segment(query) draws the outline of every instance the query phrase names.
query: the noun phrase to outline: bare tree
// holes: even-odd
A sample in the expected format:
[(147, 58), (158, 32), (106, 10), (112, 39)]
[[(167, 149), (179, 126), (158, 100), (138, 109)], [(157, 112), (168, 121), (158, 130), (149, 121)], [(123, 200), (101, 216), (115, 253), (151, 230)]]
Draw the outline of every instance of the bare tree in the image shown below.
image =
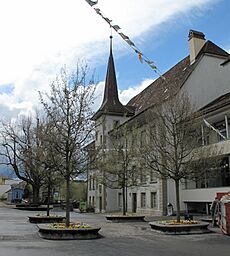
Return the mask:
[(99, 182), (112, 189), (122, 189), (122, 211), (123, 215), (126, 215), (127, 209), (127, 188), (133, 186), (137, 185), (138, 174), (135, 161), (137, 150), (136, 145), (134, 145), (137, 138), (137, 129), (133, 127), (128, 127), (126, 123), (110, 131), (109, 137), (110, 147), (107, 149), (101, 150), (101, 153), (98, 153), (97, 167), (101, 172)]
[(66, 226), (69, 226), (70, 220), (70, 183), (71, 179), (76, 177), (83, 173), (85, 170), (84, 166), (87, 160), (84, 150), (84, 146), (89, 140), (94, 127), (91, 120), (92, 114), (92, 109), (91, 109), (93, 101), (94, 91), (93, 79), (87, 79), (88, 75), (88, 69), (86, 65), (78, 64), (76, 70), (73, 74), (69, 75), (66, 69), (62, 69), (60, 73), (56, 78), (56, 80), (51, 83), (51, 90), (50, 94), (44, 94), (40, 93), (40, 99), (48, 118), (52, 123), (53, 127), (49, 132), (55, 135), (50, 143), (53, 152), (55, 152), (58, 157), (58, 166), (60, 174), (64, 177), (66, 184)]
[(2, 124), (1, 133), (1, 149), (0, 153), (1, 159), (1, 164), (11, 166), (15, 173), (17, 177), (26, 182), (32, 186), (33, 196), (33, 203), (38, 205), (39, 201), (39, 193), (40, 189), (44, 183), (44, 170), (42, 166), (38, 164), (43, 154), (41, 147), (42, 141), (42, 137), (39, 126), (38, 119), (34, 122), (33, 118), (27, 117), (29, 118), (24, 118), (13, 124), (7, 123)]
[(52, 132), (51, 132), (53, 128), (52, 121), (51, 123), (47, 118), (45, 121), (43, 117), (41, 120), (37, 119), (38, 125), (38, 132), (42, 143), (40, 143), (40, 150), (42, 153), (39, 159), (38, 158), (38, 163), (44, 170), (44, 182), (43, 189), (46, 189), (47, 191), (46, 201), (47, 205), (47, 216), (51, 215), (50, 214), (50, 205), (51, 201), (52, 191), (57, 185), (60, 185), (63, 180), (63, 179), (59, 174), (59, 157), (56, 153), (52, 146), (52, 140), (53, 142), (56, 138), (56, 134)]
[(198, 147), (197, 140), (197, 127), (193, 128), (199, 120), (194, 107), (191, 103), (188, 96), (184, 94), (177, 94), (176, 96), (172, 96), (166, 101), (148, 110), (146, 116), (149, 123), (148, 136), (148, 142), (141, 149), (141, 156), (146, 165), (161, 178), (170, 179), (174, 181), (175, 185), (177, 216), (177, 221), (180, 222), (180, 195), (179, 190), (180, 182), (184, 179), (198, 177), (205, 170), (200, 167), (209, 161), (205, 161), (216, 153), (208, 148)]

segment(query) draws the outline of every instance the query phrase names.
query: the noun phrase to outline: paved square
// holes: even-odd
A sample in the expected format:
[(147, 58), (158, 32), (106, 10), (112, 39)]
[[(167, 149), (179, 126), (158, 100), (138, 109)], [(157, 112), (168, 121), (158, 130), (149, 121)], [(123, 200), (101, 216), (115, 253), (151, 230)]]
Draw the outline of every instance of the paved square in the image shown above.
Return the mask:
[(102, 227), (101, 232), (103, 238), (95, 240), (89, 240), (79, 241), (75, 240), (69, 241), (57, 241), (43, 240), (38, 236), (36, 224), (28, 223), (27, 216), (37, 213), (13, 209), (8, 207), (0, 206), (0, 256), (62, 256), (92, 256), (147, 256), (151, 255), (158, 256), (199, 256), (203, 255), (214, 256), (230, 256), (230, 236), (225, 236), (215, 228), (215, 232), (201, 235), (173, 236), (164, 235), (153, 232), (149, 227), (148, 222), (142, 223), (113, 223), (106, 221), (103, 215), (95, 214), (87, 214), (71, 213), (72, 221), (76, 220), (83, 221), (91, 225), (95, 224)]

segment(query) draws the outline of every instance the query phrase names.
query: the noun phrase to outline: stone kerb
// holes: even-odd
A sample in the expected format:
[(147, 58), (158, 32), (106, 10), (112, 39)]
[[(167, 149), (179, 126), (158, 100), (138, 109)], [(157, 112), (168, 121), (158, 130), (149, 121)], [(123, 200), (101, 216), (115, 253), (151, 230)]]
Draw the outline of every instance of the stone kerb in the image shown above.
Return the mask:
[(207, 233), (211, 232), (208, 228), (209, 223), (203, 222), (199, 222), (195, 224), (173, 224), (175, 225), (165, 223), (163, 222), (155, 221), (157, 222), (151, 222), (149, 223), (151, 227), (152, 230), (166, 234), (175, 235), (197, 234)]
[(101, 238), (102, 236), (98, 233), (101, 228), (99, 227), (79, 228), (72, 229), (64, 228), (51, 228), (49, 225), (45, 224), (41, 224), (37, 225), (39, 232), (40, 237), (45, 239), (52, 240), (84, 240)]

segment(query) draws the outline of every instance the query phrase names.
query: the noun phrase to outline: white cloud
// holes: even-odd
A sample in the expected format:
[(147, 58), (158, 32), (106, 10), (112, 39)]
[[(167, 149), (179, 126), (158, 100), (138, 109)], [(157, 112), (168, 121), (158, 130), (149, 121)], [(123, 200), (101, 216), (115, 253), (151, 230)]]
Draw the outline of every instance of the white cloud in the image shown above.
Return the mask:
[(100, 82), (96, 85), (95, 92), (95, 96), (94, 105), (93, 107), (94, 111), (97, 111), (98, 109), (101, 105), (103, 99), (104, 89), (105, 82), (103, 81), (104, 82)]
[[(50, 81), (58, 71), (62, 65), (72, 66), (77, 60), (77, 58), (84, 58), (89, 61), (90, 65), (93, 67), (100, 62), (100, 57), (108, 51), (108, 35), (110, 31), (109, 27), (99, 15), (83, 0), (9, 0), (5, 1), (0, 1), (0, 29), (1, 33), (0, 56), (0, 90), (2, 85), (11, 84), (15, 87), (11, 94), (0, 94), (1, 104), (4, 109), (9, 109), (10, 113), (19, 114), (33, 107), (37, 98), (37, 90), (47, 90)], [(205, 4), (213, 2), (210, 0), (170, 0), (166, 1), (148, 0), (143, 1), (137, 0), (99, 0), (98, 6), (108, 18), (113, 19), (114, 23), (122, 27), (122, 31), (128, 34), (131, 38), (136, 39), (141, 43), (140, 35), (149, 30), (154, 28), (178, 14), (185, 13), (190, 9), (195, 7), (200, 8)], [(126, 103), (128, 96), (136, 93), (139, 87), (135, 88), (129, 88), (121, 93), (121, 101)], [(116, 46), (119, 49), (123, 42), (119, 39)]]
[(120, 91), (119, 96), (120, 96), (120, 100), (123, 104), (127, 104), (129, 100), (135, 96), (142, 91), (154, 81), (153, 79), (145, 79), (145, 80), (141, 82), (142, 83), (136, 86), (132, 87), (131, 87), (122, 91)]
[[(124, 90), (119, 90), (119, 98), (122, 104), (127, 104), (129, 100), (135, 96), (143, 90), (153, 82), (155, 80), (149, 79), (145, 79), (139, 84)], [(95, 100), (93, 108), (95, 112), (97, 110), (101, 105), (103, 98), (104, 89), (105, 81), (98, 83), (95, 90)]]

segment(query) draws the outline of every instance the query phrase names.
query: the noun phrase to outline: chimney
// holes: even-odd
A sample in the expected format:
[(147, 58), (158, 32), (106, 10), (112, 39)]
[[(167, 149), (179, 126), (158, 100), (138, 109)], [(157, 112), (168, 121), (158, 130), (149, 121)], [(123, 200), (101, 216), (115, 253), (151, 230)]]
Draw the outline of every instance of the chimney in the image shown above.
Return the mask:
[(190, 30), (189, 33), (189, 46), (190, 60), (190, 64), (193, 64), (195, 61), (198, 54), (203, 46), (204, 46), (205, 42), (205, 35), (201, 32), (193, 30)]

